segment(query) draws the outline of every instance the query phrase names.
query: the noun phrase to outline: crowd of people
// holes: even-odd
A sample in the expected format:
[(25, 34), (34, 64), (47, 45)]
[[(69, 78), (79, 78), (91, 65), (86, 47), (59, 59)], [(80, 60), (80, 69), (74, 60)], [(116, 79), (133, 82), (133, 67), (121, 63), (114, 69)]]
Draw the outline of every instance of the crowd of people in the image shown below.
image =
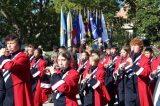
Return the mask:
[(5, 38), (6, 48), (0, 48), (0, 106), (41, 106), (45, 103), (49, 101), (49, 97), (53, 100), (54, 106), (78, 106), (76, 95), (79, 95), (83, 106), (116, 106), (114, 105), (123, 106), (160, 106), (160, 56), (155, 58), (152, 47), (145, 47), (142, 39), (136, 38), (132, 38), (128, 46), (124, 46), (121, 48), (117, 48), (115, 45), (105, 49), (99, 40), (98, 42), (101, 46), (95, 45), (92, 47), (87, 45), (83, 42), (79, 48), (73, 47), (68, 49), (64, 47), (54, 47), (50, 58), (46, 55), (41, 46), (35, 48), (34, 44), (29, 44), (25, 46), (25, 51), (20, 51), (21, 45), (20, 39), (14, 35), (9, 35)]

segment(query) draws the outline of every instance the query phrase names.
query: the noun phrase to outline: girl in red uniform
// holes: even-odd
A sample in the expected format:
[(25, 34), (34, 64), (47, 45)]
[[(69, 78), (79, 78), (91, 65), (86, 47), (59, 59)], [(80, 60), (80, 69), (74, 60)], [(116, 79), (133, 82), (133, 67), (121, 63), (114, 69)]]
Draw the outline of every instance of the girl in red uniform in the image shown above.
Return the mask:
[(67, 51), (63, 51), (58, 54), (57, 63), (58, 61), (58, 69), (56, 69), (56, 71), (54, 67), (48, 67), (51, 73), (51, 78), (52, 90), (54, 93), (54, 106), (78, 106), (76, 98), (76, 94), (78, 93), (78, 87), (79, 73), (70, 66), (71, 61), (71, 57), (70, 53), (66, 52)]
[(124, 106), (124, 102), (125, 96), (124, 92), (125, 78), (125, 70), (126, 70), (131, 67), (132, 63), (132, 60), (129, 55), (130, 53), (130, 48), (128, 47), (123, 47), (120, 52), (120, 57), (119, 55), (116, 61), (116, 66), (114, 70), (113, 76), (115, 80), (115, 83), (117, 86), (118, 102), (119, 106)]
[(110, 97), (106, 89), (104, 84), (105, 72), (103, 68), (99, 63), (99, 58), (98, 54), (94, 53), (92, 53), (89, 59), (89, 61), (90, 65), (88, 69), (85, 70), (83, 74), (82, 87), (81, 91), (84, 93), (85, 93), (84, 100), (84, 106), (104, 106), (110, 101)]

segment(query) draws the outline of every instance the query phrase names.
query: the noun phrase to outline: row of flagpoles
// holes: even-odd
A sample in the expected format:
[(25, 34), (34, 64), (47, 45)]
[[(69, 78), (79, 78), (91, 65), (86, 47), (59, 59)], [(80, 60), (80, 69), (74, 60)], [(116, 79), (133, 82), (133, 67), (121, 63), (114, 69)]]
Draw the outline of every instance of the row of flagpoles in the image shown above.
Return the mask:
[(87, 12), (87, 16), (82, 17), (82, 16), (81, 12), (77, 13), (72, 13), (69, 11), (67, 15), (67, 19), (65, 14), (62, 9), (61, 7), (61, 14), (60, 31), (60, 46), (64, 46), (69, 48), (70, 47), (75, 45), (79, 45), (81, 41), (83, 41), (87, 42), (89, 38), (89, 41), (93, 41), (99, 39), (97, 38), (101, 37), (103, 42), (105, 42), (109, 40), (107, 30), (105, 21), (103, 13), (101, 12), (97, 13), (99, 12), (96, 11), (95, 17), (93, 13), (94, 12), (92, 12), (88, 10)]

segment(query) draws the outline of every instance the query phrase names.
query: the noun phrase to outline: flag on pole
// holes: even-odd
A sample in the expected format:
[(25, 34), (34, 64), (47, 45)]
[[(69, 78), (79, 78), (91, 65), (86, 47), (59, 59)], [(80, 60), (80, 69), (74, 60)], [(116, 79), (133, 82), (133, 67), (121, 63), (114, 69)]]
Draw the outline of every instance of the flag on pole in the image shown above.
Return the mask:
[(85, 30), (86, 35), (85, 33), (86, 43), (89, 44), (91, 43), (90, 40), (91, 35), (90, 30), (90, 29), (89, 25), (90, 27), (89, 23), (90, 25), (89, 20), (89, 11), (88, 9), (86, 13), (84, 9), (84, 19), (83, 17)]
[(85, 27), (83, 22), (82, 15), (83, 14), (79, 13), (79, 20), (80, 32), (80, 40), (82, 40), (86, 41), (86, 34)]
[(90, 24), (92, 37), (94, 40), (98, 39), (97, 29), (94, 18), (93, 19), (93, 14), (90, 13)]
[(73, 29), (72, 24), (72, 16), (69, 10), (67, 17), (67, 45), (69, 49), (72, 45), (71, 43), (72, 41), (72, 33)]
[(96, 9), (96, 26), (98, 23), (98, 13)]
[(66, 46), (66, 39), (67, 41), (66, 36), (67, 35), (66, 31), (67, 33), (66, 29), (66, 25), (65, 16), (61, 7), (61, 20), (60, 24), (61, 22), (60, 29), (60, 46)]
[(97, 17), (97, 21), (96, 26), (97, 24), (97, 31), (98, 37), (100, 37), (101, 39), (102, 35), (102, 27), (101, 18), (101, 14), (100, 13), (96, 13), (98, 14)]
[(101, 15), (102, 30), (103, 30), (102, 33), (102, 41), (105, 42), (109, 40), (106, 26), (103, 13)]
[(90, 26), (89, 19), (89, 10), (87, 10), (87, 16), (85, 16), (85, 21), (84, 21), (86, 33), (86, 37), (88, 37), (88, 39), (91, 35), (90, 31), (90, 27), (88, 26)]
[(72, 36), (72, 45), (76, 45), (77, 46), (80, 42), (80, 31), (79, 20), (79, 16), (77, 14), (73, 23), (73, 27)]

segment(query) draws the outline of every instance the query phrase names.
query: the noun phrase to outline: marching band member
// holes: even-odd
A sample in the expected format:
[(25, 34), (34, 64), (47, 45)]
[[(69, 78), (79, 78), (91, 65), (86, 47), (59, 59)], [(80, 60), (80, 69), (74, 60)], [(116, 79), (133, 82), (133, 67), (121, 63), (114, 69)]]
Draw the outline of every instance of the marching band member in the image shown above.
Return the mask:
[[(80, 62), (78, 66), (80, 67), (81, 66), (85, 64), (86, 63), (87, 64), (89, 63), (88, 58), (89, 60), (89, 56), (88, 52), (84, 52), (81, 54), (80, 61)], [(90, 65), (87, 65), (87, 67), (88, 66)]]
[(54, 92), (54, 106), (78, 106), (76, 98), (76, 94), (78, 94), (78, 87), (79, 73), (75, 70), (70, 67), (71, 60), (71, 56), (69, 52), (65, 51), (63, 51), (58, 54), (57, 63), (58, 61), (58, 69), (55, 70), (55, 67), (47, 67), (47, 69), (51, 71), (48, 72), (51, 72), (51, 78), (50, 80), (52, 84), (52, 89)]
[(2, 73), (4, 79), (5, 89), (5, 95), (4, 100), (0, 103), (3, 103), (3, 106), (33, 106), (32, 96), (30, 74), (31, 76), (30, 69), (30, 65), (29, 58), (26, 54), (21, 51), (20, 50), (21, 42), (20, 44), (20, 39), (15, 35), (8, 35), (5, 39), (5, 40), (9, 54), (10, 54), (8, 59), (6, 59), (4, 55), (5, 55), (6, 49), (4, 48), (0, 50), (0, 73)]
[(34, 52), (35, 48), (33, 44), (30, 44), (29, 43), (28, 48), (27, 50), (30, 61), (31, 63), (34, 58)]
[[(5, 84), (3, 74), (4, 73), (0, 72), (0, 106), (3, 106), (3, 102), (5, 97), (6, 90), (5, 89)], [(9, 58), (9, 54), (10, 56), (9, 51), (6, 50), (6, 51), (5, 55), (1, 56), (0, 55), (1, 60), (0, 58), (0, 63), (2, 63), (3, 59), (2, 58), (6, 59)], [(5, 50), (5, 48), (2, 48), (2, 50)]]
[(115, 46), (113, 46), (109, 49), (111, 50), (106, 52), (111, 54), (107, 56), (106, 55), (106, 59), (104, 63), (103, 62), (106, 71), (105, 80), (105, 85), (111, 98), (111, 100), (108, 105), (111, 106), (113, 106), (115, 102), (115, 94), (116, 90), (113, 77), (113, 71), (115, 67), (115, 65), (118, 55), (118, 48)]
[[(88, 52), (84, 51), (81, 55), (79, 64), (78, 65), (78, 69), (76, 70), (80, 73), (80, 77), (79, 82), (80, 86), (79, 89), (81, 86), (81, 84), (80, 84), (82, 80), (83, 76), (83, 74), (84, 70), (89, 68), (89, 56)], [(83, 95), (84, 97), (83, 93), (82, 96), (80, 93), (80, 98), (82, 103), (83, 101)]]
[(155, 89), (156, 79), (151, 77), (155, 76), (154, 75), (154, 72), (156, 71), (154, 71), (157, 67), (157, 62), (156, 64), (157, 61), (156, 60), (158, 59), (154, 58), (154, 53), (151, 47), (146, 47), (144, 51), (144, 55), (149, 59), (149, 63), (151, 67), (152, 72), (151, 72), (149, 76), (150, 80), (150, 86), (149, 86), (151, 90), (151, 91), (153, 95), (154, 87)]
[(83, 76), (81, 92), (84, 93), (85, 93), (84, 100), (84, 106), (105, 106), (110, 100), (109, 94), (108, 93), (106, 89), (104, 84), (105, 72), (103, 68), (104, 67), (99, 67), (99, 58), (98, 54), (94, 53), (92, 53), (89, 58), (90, 67), (86, 70), (84, 72)]
[[(153, 95), (153, 105), (155, 106), (159, 106), (160, 102), (160, 57), (157, 59), (156, 60), (154, 70), (151, 74), (152, 74), (156, 77), (153, 78), (157, 78), (156, 84)], [(156, 68), (155, 69), (155, 67), (156, 67)]]
[(120, 52), (120, 56), (117, 58), (116, 62), (116, 66), (114, 70), (113, 76), (115, 79), (115, 81), (117, 85), (118, 103), (119, 106), (124, 106), (125, 96), (124, 92), (125, 76), (125, 70), (129, 68), (132, 64), (132, 60), (129, 55), (130, 53), (130, 48), (126, 46), (127, 47), (123, 47)]
[(126, 72), (127, 75), (125, 87), (125, 106), (152, 106), (152, 96), (148, 86), (149, 80), (149, 74), (151, 73), (151, 69), (149, 63), (149, 59), (142, 54), (143, 46), (143, 41), (137, 38), (135, 38), (131, 40), (130, 44), (132, 52), (131, 51), (131, 56), (133, 63), (133, 64), (129, 71)]
[(42, 97), (46, 98), (42, 95), (44, 94), (42, 93), (43, 91), (41, 87), (42, 76), (44, 75), (44, 69), (46, 68), (46, 64), (45, 60), (43, 60), (42, 54), (42, 50), (40, 48), (36, 48), (38, 49), (35, 49), (34, 54), (34, 58), (31, 63), (31, 67), (32, 81), (32, 89), (34, 100), (34, 106), (41, 106), (44, 102), (43, 98)]

